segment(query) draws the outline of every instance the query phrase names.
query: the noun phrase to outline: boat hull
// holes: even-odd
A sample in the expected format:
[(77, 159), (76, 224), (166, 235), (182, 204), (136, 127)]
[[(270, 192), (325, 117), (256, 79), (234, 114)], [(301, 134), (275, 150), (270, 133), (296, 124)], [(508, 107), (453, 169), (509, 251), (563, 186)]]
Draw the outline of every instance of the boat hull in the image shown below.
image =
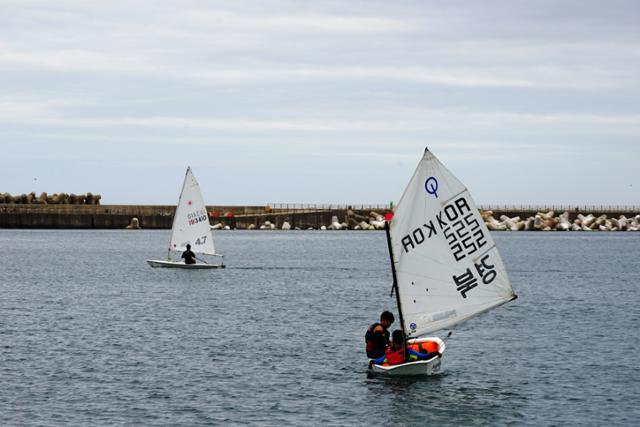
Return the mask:
[(225, 264), (209, 264), (205, 263), (187, 264), (183, 262), (170, 261), (164, 260), (146, 260), (149, 265), (154, 268), (167, 268), (194, 269), (210, 269), (225, 268)]
[(412, 339), (408, 340), (408, 344), (425, 342), (429, 341), (433, 341), (438, 343), (439, 350), (437, 351), (441, 354), (426, 360), (422, 360), (389, 366), (379, 365), (372, 364), (369, 371), (375, 374), (385, 376), (425, 376), (437, 374), (443, 372), (443, 356), (446, 347), (444, 341), (437, 337), (424, 337), (426, 338)]

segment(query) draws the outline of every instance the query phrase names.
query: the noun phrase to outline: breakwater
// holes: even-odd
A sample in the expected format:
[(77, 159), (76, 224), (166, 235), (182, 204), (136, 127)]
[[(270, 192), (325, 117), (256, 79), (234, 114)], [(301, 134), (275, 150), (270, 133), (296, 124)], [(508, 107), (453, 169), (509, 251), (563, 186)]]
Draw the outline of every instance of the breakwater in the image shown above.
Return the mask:
[[(0, 204), (0, 228), (89, 229), (118, 229), (131, 228), (132, 223), (137, 223), (140, 229), (171, 229), (176, 205), (83, 205), (13, 204)], [(289, 223), (289, 228), (321, 228), (325, 225), (330, 227), (334, 217), (344, 218), (351, 217), (350, 225), (355, 228), (354, 220), (368, 220), (373, 209), (385, 213), (384, 206), (379, 205), (351, 208), (347, 206), (325, 205), (301, 205), (287, 204), (275, 206), (207, 206), (210, 223), (218, 228), (248, 229), (259, 228), (281, 228)]]
[[(208, 206), (209, 220), (214, 228), (241, 229), (346, 229), (363, 230), (380, 229), (384, 227), (383, 215), (389, 211), (389, 207), (384, 205), (329, 205), (274, 204), (251, 206)], [(171, 229), (176, 205), (80, 205), (26, 204), (0, 203), (0, 228), (47, 229), (122, 229), (126, 228), (161, 229)], [(590, 231), (627, 230), (634, 231), (640, 227), (640, 206), (487, 206), (481, 205), (480, 209), (485, 222), (491, 230)]]

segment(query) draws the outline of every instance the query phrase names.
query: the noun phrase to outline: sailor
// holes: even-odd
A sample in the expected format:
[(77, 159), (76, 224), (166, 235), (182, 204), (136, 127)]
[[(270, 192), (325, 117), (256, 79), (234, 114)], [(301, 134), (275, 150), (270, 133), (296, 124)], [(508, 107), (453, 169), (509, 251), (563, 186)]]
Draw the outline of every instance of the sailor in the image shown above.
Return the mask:
[(182, 253), (181, 258), (185, 259), (185, 264), (196, 264), (196, 258), (195, 254), (191, 250), (191, 246), (192, 245), (188, 244), (186, 246), (186, 250)]
[(406, 353), (408, 357), (405, 357), (405, 336), (402, 330), (398, 329), (393, 331), (391, 344), (387, 349), (384, 355), (371, 361), (370, 364), (387, 365), (397, 365), (402, 363), (428, 359), (436, 355), (434, 353), (424, 353), (416, 351), (410, 348), (406, 348)]
[(393, 314), (388, 311), (383, 311), (380, 317), (380, 321), (373, 324), (368, 328), (365, 337), (367, 358), (375, 359), (385, 355), (385, 352), (390, 343), (389, 340), (389, 333), (388, 329), (395, 320)]

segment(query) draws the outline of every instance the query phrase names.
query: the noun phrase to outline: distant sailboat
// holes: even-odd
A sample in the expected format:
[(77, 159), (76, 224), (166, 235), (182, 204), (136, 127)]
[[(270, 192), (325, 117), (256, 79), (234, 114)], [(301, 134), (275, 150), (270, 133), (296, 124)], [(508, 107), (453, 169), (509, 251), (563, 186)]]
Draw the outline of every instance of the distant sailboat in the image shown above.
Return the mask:
[(373, 373), (392, 375), (430, 375), (441, 371), (445, 344), (439, 337), (424, 337), (429, 333), (450, 328), (516, 298), (496, 246), (467, 189), (429, 150), (425, 149), (424, 155), (392, 215), (388, 219), (386, 227), (394, 285), (401, 327), (407, 340), (404, 347), (414, 348), (421, 344), (430, 344), (434, 355), (426, 360), (412, 361), (397, 365), (371, 365)]
[(172, 253), (182, 253), (188, 244), (196, 255), (200, 254), (205, 255), (223, 257), (215, 252), (214, 244), (206, 208), (197, 182), (189, 166), (188, 167), (172, 225), (172, 232), (167, 255), (167, 260), (146, 260), (153, 267), (161, 267), (191, 269), (225, 268), (224, 263), (212, 264), (200, 259), (197, 264), (187, 264), (183, 261), (175, 261), (171, 259)]

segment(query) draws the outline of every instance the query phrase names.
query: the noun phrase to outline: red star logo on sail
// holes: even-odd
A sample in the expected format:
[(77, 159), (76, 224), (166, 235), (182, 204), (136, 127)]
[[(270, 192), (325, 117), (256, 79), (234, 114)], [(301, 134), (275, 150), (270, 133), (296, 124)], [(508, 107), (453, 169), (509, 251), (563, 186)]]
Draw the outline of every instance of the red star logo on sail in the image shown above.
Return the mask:
[(192, 205), (192, 201), (188, 201), (188, 205)]

